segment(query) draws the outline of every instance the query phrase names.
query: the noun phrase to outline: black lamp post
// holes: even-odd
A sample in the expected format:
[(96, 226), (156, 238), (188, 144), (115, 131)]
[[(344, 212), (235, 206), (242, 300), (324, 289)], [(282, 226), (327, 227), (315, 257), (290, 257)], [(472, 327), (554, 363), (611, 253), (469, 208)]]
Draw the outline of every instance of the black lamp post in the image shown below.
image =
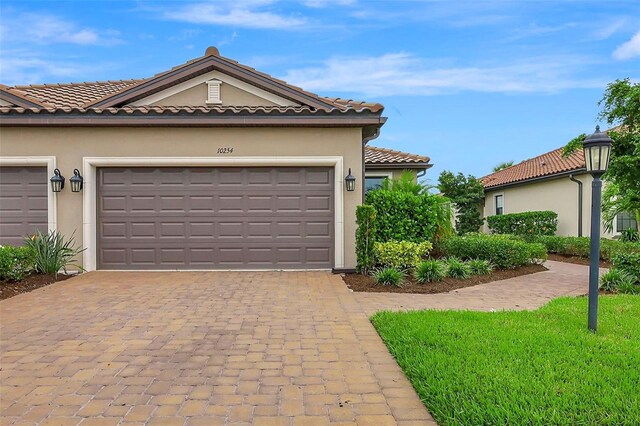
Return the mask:
[(51, 177), (50, 180), (52, 191), (56, 193), (61, 192), (61, 191), (64, 187), (65, 178), (62, 176), (60, 171), (57, 167), (54, 171), (54, 176)]
[(83, 178), (80, 174), (79, 170), (78, 169), (74, 169), (74, 176), (73, 176), (69, 179), (71, 186), (72, 193), (73, 192), (79, 192), (82, 190), (83, 186)]
[(349, 171), (348, 174), (345, 178), (346, 187), (347, 191), (354, 191), (355, 189), (355, 184), (356, 178), (351, 174), (351, 170), (349, 167)]
[(586, 170), (592, 175), (592, 193), (590, 247), (589, 288), (588, 319), (588, 329), (596, 333), (597, 327), (597, 318), (599, 283), (600, 235), (601, 207), (601, 198), (602, 182), (600, 178), (607, 171), (609, 160), (612, 141), (605, 132), (601, 132), (599, 126), (596, 126), (596, 131), (583, 141), (583, 147), (586, 166)]

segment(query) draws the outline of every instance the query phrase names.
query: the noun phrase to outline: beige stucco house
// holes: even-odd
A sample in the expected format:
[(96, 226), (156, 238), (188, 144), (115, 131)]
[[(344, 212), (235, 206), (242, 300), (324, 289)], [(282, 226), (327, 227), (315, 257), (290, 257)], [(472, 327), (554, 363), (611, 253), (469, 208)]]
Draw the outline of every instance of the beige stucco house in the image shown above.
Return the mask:
[[(214, 48), (208, 48), (205, 55), (147, 79), (104, 82), (0, 87), (0, 244), (18, 243), (35, 229), (56, 229), (66, 236), (74, 234), (78, 244), (85, 248), (81, 265), (88, 271), (99, 269), (327, 269), (342, 270), (355, 268), (355, 209), (363, 200), (365, 172), (373, 179), (407, 168), (420, 172), (430, 167), (429, 158), (366, 145), (377, 136), (385, 120), (381, 104), (318, 96), (224, 57)], [(65, 179), (64, 189), (55, 193), (49, 180), (58, 170)], [(73, 193), (70, 182), (75, 172), (84, 179), (82, 189)], [(348, 190), (345, 179), (349, 174), (357, 179), (353, 190)]]
[[(485, 188), (485, 202), (482, 208), (484, 217), (500, 214), (517, 213), (529, 211), (551, 210), (558, 214), (558, 224), (557, 235), (570, 236), (589, 236), (591, 223), (591, 186), (593, 178), (586, 170), (583, 151), (579, 150), (567, 157), (563, 157), (561, 148), (557, 149), (527, 160), (486, 176), (480, 179)], [(612, 232), (608, 232), (602, 227), (602, 236), (611, 238), (624, 229), (637, 227), (632, 215), (621, 214), (614, 223)], [(484, 231), (489, 231), (485, 220)]]

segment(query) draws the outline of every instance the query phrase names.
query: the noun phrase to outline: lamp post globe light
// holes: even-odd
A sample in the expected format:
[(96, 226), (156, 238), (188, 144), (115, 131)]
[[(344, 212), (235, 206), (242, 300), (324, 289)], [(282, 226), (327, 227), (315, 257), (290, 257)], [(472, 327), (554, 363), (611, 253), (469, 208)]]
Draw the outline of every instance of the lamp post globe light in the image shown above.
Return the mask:
[(601, 205), (602, 182), (601, 177), (607, 170), (609, 162), (612, 140), (605, 132), (601, 132), (599, 126), (595, 126), (597, 131), (583, 140), (583, 147), (586, 169), (593, 176), (592, 186), (591, 224), (590, 241), (589, 291), (588, 314), (588, 329), (596, 333), (597, 327), (597, 320), (599, 280), (600, 237)]

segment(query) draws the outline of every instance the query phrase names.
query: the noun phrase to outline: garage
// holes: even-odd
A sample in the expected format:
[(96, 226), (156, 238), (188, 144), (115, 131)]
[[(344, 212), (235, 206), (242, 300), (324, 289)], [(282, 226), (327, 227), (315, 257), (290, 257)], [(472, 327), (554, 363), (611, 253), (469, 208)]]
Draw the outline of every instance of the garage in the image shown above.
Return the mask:
[(22, 245), (25, 236), (34, 234), (37, 230), (46, 233), (48, 221), (48, 179), (46, 167), (2, 166), (0, 170), (0, 245)]
[(109, 167), (97, 169), (97, 266), (101, 269), (134, 269), (138, 270), (181, 269), (330, 269), (333, 265), (334, 235), (334, 179), (332, 167)]

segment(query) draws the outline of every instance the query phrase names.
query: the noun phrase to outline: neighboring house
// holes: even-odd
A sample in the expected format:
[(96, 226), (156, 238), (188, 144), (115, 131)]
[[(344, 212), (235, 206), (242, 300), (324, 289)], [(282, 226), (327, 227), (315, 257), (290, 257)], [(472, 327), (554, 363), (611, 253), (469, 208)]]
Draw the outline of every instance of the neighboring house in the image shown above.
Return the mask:
[(367, 145), (365, 148), (365, 191), (380, 187), (384, 179), (397, 179), (404, 171), (408, 170), (414, 173), (416, 180), (425, 174), (427, 169), (431, 167), (430, 158), (426, 156), (422, 156), (394, 150)]
[[(0, 244), (19, 243), (25, 234), (56, 229), (69, 238), (74, 232), (77, 244), (85, 248), (81, 265), (87, 270), (226, 269), (350, 269), (355, 267), (355, 211), (364, 194), (363, 145), (377, 137), (385, 119), (381, 104), (321, 97), (221, 56), (216, 48), (208, 48), (205, 55), (144, 80), (0, 87)], [(391, 173), (398, 168), (427, 169), (428, 158), (370, 147), (366, 153), (376, 153), (370, 165), (378, 172)], [(64, 189), (55, 193), (48, 181), (58, 169), (65, 180)], [(84, 180), (80, 192), (70, 191), (75, 170)], [(348, 191), (344, 181), (349, 172), (357, 179), (354, 190)]]
[[(531, 211), (550, 210), (558, 213), (558, 235), (573, 236), (589, 236), (591, 220), (591, 186), (593, 178), (586, 170), (583, 151), (579, 150), (567, 157), (563, 157), (561, 148), (527, 160), (486, 176), (480, 179), (485, 188), (485, 202), (483, 210), (484, 217), (495, 215)], [(632, 215), (623, 214), (618, 216), (614, 224), (613, 232), (605, 232), (602, 227), (602, 235), (606, 237), (614, 236), (624, 229), (637, 227)], [(485, 231), (489, 230), (485, 222)]]

